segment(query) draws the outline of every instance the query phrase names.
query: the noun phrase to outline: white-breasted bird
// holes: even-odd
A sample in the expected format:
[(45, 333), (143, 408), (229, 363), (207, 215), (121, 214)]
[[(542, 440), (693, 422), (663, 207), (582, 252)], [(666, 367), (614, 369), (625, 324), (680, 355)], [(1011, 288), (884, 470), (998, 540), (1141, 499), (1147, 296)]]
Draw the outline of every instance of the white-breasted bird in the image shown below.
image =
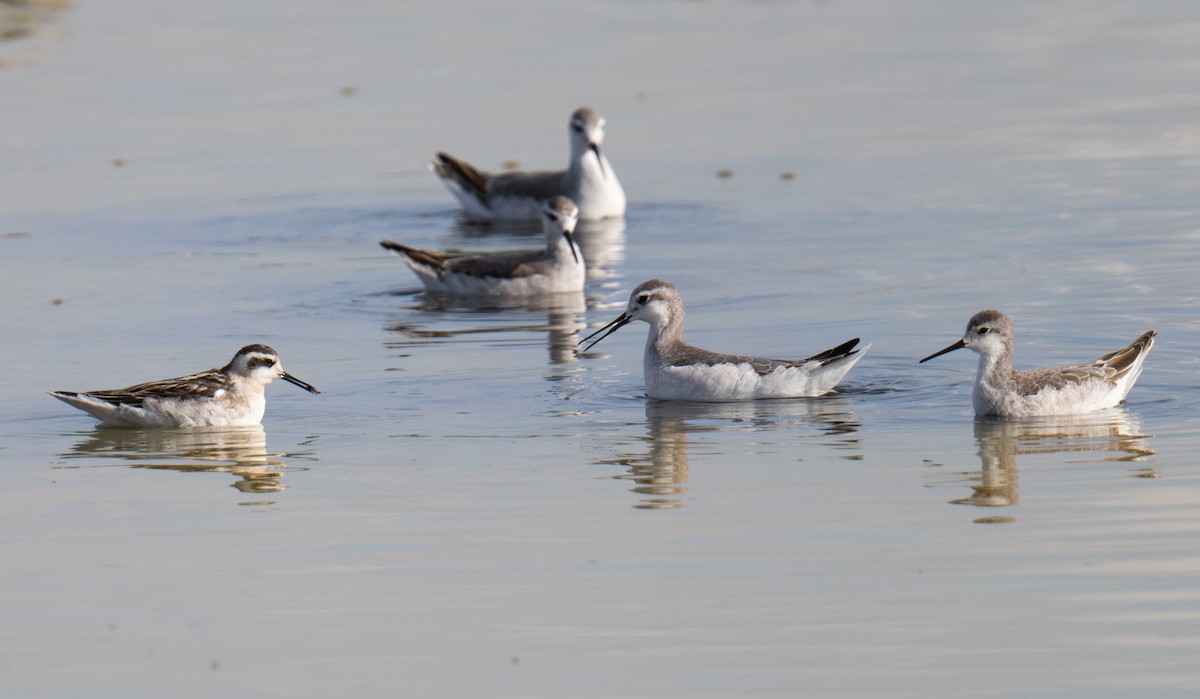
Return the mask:
[(276, 379), (282, 379), (315, 394), (319, 392), (316, 388), (284, 371), (275, 350), (263, 344), (251, 344), (240, 349), (229, 363), (223, 367), (181, 377), (143, 383), (119, 389), (78, 392), (54, 391), (51, 395), (95, 417), (104, 425), (138, 427), (244, 426), (259, 425), (265, 410), (265, 385)]
[(862, 357), (869, 346), (856, 350), (858, 337), (805, 359), (784, 360), (718, 353), (688, 345), (682, 339), (684, 305), (674, 284), (653, 278), (633, 289), (626, 311), (612, 321), (582, 340), (580, 344), (600, 335), (586, 347), (585, 351), (624, 325), (635, 320), (646, 321), (650, 327), (644, 354), (644, 377), (647, 393), (652, 398), (673, 400), (718, 401), (819, 396), (829, 392)]
[(469, 219), (533, 220), (539, 216), (543, 202), (556, 195), (563, 195), (573, 200), (579, 208), (580, 219), (591, 220), (623, 216), (626, 208), (625, 193), (612, 168), (601, 151), (606, 121), (593, 108), (581, 107), (572, 114), (569, 124), (570, 156), (566, 170), (522, 172), (489, 173), (443, 152), (437, 153), (437, 160), (429, 163), (430, 168), (462, 204)]
[(579, 210), (568, 197), (556, 196), (543, 203), (542, 210), (546, 244), (544, 249), (485, 253), (448, 253), (425, 250), (386, 240), (380, 241), (381, 246), (397, 254), (404, 260), (430, 292), (462, 296), (529, 296), (547, 293), (581, 291), (584, 287), (586, 272), (583, 257), (573, 238)]
[(1088, 363), (1062, 367), (1017, 371), (1013, 369), (1014, 328), (1010, 319), (998, 310), (983, 310), (971, 317), (961, 340), (923, 359), (919, 363), (964, 347), (979, 354), (977, 376), (973, 392), (973, 404), (977, 415), (1019, 417), (1081, 414), (1114, 406), (1123, 401), (1140, 375), (1145, 358), (1154, 343), (1155, 331), (1150, 329), (1125, 347)]

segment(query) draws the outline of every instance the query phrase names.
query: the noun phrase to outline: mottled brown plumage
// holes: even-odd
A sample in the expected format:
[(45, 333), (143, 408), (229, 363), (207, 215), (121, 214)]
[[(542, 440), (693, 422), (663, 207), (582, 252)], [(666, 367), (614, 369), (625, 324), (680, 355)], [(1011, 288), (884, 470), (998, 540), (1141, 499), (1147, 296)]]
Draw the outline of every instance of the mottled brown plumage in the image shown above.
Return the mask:
[(264, 386), (279, 377), (312, 393), (320, 393), (315, 387), (283, 371), (276, 352), (266, 345), (252, 344), (244, 347), (223, 367), (176, 378), (146, 382), (123, 388), (81, 392), (55, 391), (51, 395), (90, 414), (109, 425), (158, 427), (165, 426), (234, 426), (259, 424), (265, 408)]
[(1154, 330), (1146, 331), (1128, 346), (1087, 363), (1051, 368), (1022, 371), (1014, 370), (1012, 361), (1015, 333), (1011, 320), (1000, 311), (988, 309), (973, 315), (961, 340), (921, 360), (922, 363), (940, 355), (965, 347), (978, 353), (980, 357), (973, 397), (976, 414), (1015, 417), (1078, 414), (1110, 407), (1123, 401), (1139, 376), (1146, 356), (1153, 345)]

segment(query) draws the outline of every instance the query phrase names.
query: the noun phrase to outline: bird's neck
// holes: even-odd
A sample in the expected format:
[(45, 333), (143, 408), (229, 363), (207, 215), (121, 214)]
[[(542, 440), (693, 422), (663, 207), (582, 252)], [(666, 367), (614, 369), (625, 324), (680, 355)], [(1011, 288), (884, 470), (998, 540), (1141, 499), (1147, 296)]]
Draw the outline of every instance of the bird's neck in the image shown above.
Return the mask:
[(988, 354), (980, 353), (977, 376), (977, 381), (983, 383), (1000, 388), (1012, 385), (1015, 381), (1011, 349), (1006, 348), (994, 354)]
[(603, 180), (611, 173), (611, 168), (601, 149), (599, 157), (589, 148), (585, 147), (580, 150), (573, 152), (567, 171), (568, 177), (577, 181), (585, 176), (596, 179)]
[(664, 323), (652, 324), (648, 339), (648, 348), (656, 354), (663, 354), (666, 348), (682, 343), (682, 319), (673, 318)]
[[(570, 259), (578, 259), (582, 260), (581, 252), (573, 239), (571, 239), (559, 232), (547, 240), (549, 253), (559, 258)], [(572, 248), (574, 248), (574, 258), (572, 255)]]

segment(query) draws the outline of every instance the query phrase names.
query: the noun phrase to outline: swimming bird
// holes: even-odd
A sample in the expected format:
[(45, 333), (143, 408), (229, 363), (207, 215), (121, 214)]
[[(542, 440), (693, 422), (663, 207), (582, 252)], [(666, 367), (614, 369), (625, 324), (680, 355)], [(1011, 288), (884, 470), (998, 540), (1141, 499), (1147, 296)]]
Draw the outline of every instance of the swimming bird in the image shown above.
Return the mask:
[(103, 425), (138, 427), (246, 426), (259, 425), (265, 410), (265, 385), (279, 378), (315, 394), (319, 392), (316, 388), (284, 371), (275, 350), (263, 344), (251, 344), (240, 349), (226, 366), (187, 376), (143, 383), (120, 389), (79, 392), (53, 391), (51, 395), (97, 418)]
[(583, 351), (587, 350), (621, 327), (634, 320), (642, 320), (650, 325), (644, 356), (644, 377), (648, 396), (659, 399), (702, 401), (729, 401), (750, 399), (818, 396), (829, 392), (861, 358), (869, 346), (856, 350), (859, 339), (855, 338), (833, 348), (801, 360), (781, 360), (717, 353), (685, 344), (682, 338), (684, 306), (675, 285), (662, 280), (652, 279), (637, 286), (632, 292), (626, 311), (609, 323), (582, 340), (579, 345), (598, 335)]
[(546, 238), (545, 249), (536, 250), (484, 253), (445, 253), (420, 249), (387, 240), (380, 241), (381, 246), (400, 255), (430, 292), (466, 296), (527, 296), (545, 293), (583, 290), (586, 273), (584, 261), (573, 237), (579, 211), (571, 200), (563, 196), (556, 196), (543, 204), (543, 227)]
[(1055, 368), (1015, 371), (1012, 364), (1014, 330), (1011, 320), (999, 310), (983, 310), (970, 317), (963, 339), (919, 361), (923, 363), (940, 355), (965, 347), (979, 354), (978, 372), (973, 392), (973, 401), (976, 415), (1016, 417), (1081, 414), (1114, 406), (1123, 401), (1140, 375), (1145, 358), (1154, 343), (1155, 330), (1148, 330), (1126, 347), (1088, 363)]
[(601, 151), (606, 122), (595, 110), (582, 106), (572, 114), (569, 124), (570, 158), (566, 170), (528, 172), (488, 173), (443, 152), (437, 153), (437, 161), (428, 163), (430, 168), (462, 204), (469, 218), (487, 220), (499, 219), (516, 220), (536, 219), (545, 200), (557, 195), (563, 195), (572, 199), (580, 209), (580, 218), (590, 220), (624, 216), (626, 206), (625, 194), (611, 166)]

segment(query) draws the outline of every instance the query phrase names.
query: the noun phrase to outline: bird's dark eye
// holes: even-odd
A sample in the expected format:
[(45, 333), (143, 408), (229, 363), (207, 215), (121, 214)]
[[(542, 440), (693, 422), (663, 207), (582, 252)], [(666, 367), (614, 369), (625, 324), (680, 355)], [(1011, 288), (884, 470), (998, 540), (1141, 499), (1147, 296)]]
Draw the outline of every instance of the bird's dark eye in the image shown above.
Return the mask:
[(582, 133), (584, 130), (582, 126), (578, 124), (572, 124), (572, 130), (578, 133)]
[(986, 327), (982, 327), (978, 329), (978, 334), (982, 335), (987, 333), (990, 332), (990, 328)]
[(642, 305), (647, 304), (651, 297), (649, 294), (642, 294), (637, 297), (637, 304)]

